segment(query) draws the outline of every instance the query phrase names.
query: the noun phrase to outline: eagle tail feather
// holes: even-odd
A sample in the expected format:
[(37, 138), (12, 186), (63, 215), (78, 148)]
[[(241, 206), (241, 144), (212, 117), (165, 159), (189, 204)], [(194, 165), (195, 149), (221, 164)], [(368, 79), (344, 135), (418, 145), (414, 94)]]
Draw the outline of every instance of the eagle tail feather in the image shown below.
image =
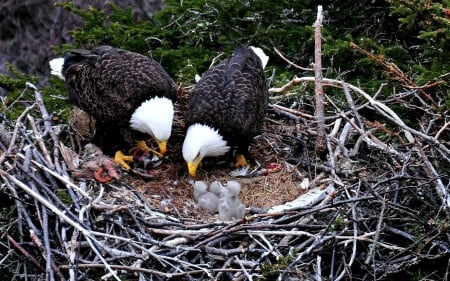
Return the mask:
[(51, 71), (51, 75), (54, 75), (63, 80), (65, 80), (64, 75), (63, 77), (63, 72), (64, 58), (57, 58), (50, 60), (49, 63)]

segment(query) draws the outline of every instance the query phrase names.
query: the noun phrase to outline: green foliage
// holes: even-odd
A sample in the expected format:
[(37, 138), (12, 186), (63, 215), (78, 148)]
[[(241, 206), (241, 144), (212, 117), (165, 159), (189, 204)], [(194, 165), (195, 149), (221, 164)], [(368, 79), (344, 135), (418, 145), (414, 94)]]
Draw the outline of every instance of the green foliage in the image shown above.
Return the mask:
[[(8, 75), (0, 74), (0, 86), (8, 90), (10, 94), (8, 96), (7, 100), (2, 108), (2, 110), (9, 120), (16, 120), (22, 113), (26, 107), (31, 106), (34, 100), (34, 93), (31, 89), (27, 88), (26, 83), (29, 82), (36, 85), (38, 78), (34, 76), (24, 74), (12, 66), (12, 64), (8, 64), (8, 69), (12, 73)], [(43, 97), (43, 101), (49, 113), (54, 113), (58, 115), (63, 122), (67, 121), (70, 114), (70, 106), (67, 102), (65, 96), (62, 96), (58, 93), (65, 93), (65, 87), (63, 83), (59, 78), (51, 77), (49, 80), (51, 83), (40, 90)]]
[[(313, 1), (281, 1), (253, 0), (249, 1), (191, 0), (167, 0), (165, 8), (146, 21), (134, 21), (130, 7), (124, 10), (110, 2), (110, 13), (92, 8), (80, 10), (72, 3), (58, 4), (84, 19), (85, 25), (71, 32), (75, 40), (75, 46), (65, 45), (55, 49), (63, 54), (67, 49), (79, 47), (88, 48), (103, 44), (107, 44), (148, 55), (159, 61), (172, 77), (181, 85), (192, 85), (195, 74), (202, 74), (210, 65), (212, 60), (231, 53), (236, 44), (256, 45), (263, 48), (270, 57), (268, 73), (275, 69), (275, 86), (279, 86), (294, 75), (313, 75), (309, 72), (295, 71), (272, 50), (277, 47), (288, 59), (299, 65), (308, 66), (313, 62), (314, 45), (312, 25), (316, 19), (317, 2)], [(450, 36), (449, 20), (446, 16), (450, 0), (431, 1), (427, 0), (412, 1), (406, 0), (376, 0), (372, 1), (324, 3), (325, 18), (322, 33), (323, 40), (322, 65), (326, 70), (325, 75), (332, 78), (339, 77), (350, 83), (357, 84), (369, 92), (375, 92), (381, 84), (389, 81), (390, 76), (383, 67), (350, 47), (352, 42), (387, 62), (392, 62), (419, 85), (437, 80), (450, 71), (448, 40)], [(435, 90), (440, 95), (450, 95), (446, 90), (446, 86)], [(383, 94), (390, 94), (391, 87), (386, 87)]]
[[(147, 49), (146, 42), (154, 32), (154, 28), (150, 22), (144, 21), (138, 23), (134, 22), (130, 8), (123, 10), (113, 3), (109, 3), (113, 12), (107, 15), (103, 10), (98, 10), (90, 6), (86, 11), (76, 8), (73, 2), (67, 3), (58, 3), (57, 5), (66, 9), (81, 17), (84, 21), (85, 25), (70, 32), (75, 40), (76, 45), (89, 48), (104, 44), (106, 44), (121, 48), (129, 49), (137, 52), (144, 53)], [(66, 44), (60, 51), (62, 53), (68, 49), (75, 47)]]
[(3, 113), (11, 120), (16, 120), (20, 115), (23, 111), (25, 107), (31, 105), (28, 98), (33, 92), (24, 90), (27, 82), (36, 83), (37, 81), (37, 77), (27, 75), (14, 68), (12, 64), (7, 64), (8, 70), (12, 73), (8, 75), (0, 74), (0, 87), (7, 89), (10, 93), (7, 99), (5, 99), (2, 108)]
[(29, 82), (36, 83), (38, 79), (37, 77), (25, 74), (16, 69), (12, 64), (8, 63), (7, 65), (8, 69), (11, 73), (11, 75), (1, 74), (0, 75), (0, 87), (4, 88), (12, 92), (19, 90), (17, 89), (22, 89), (25, 85), (26, 82)]
[(311, 49), (313, 45), (311, 24), (316, 13), (311, 8), (307, 8), (308, 2), (298, 3), (291, 3), (284, 1), (273, 3), (262, 0), (244, 2), (236, 0), (230, 1), (211, 0), (207, 1), (190, 0), (186, 1), (167, 0), (166, 8), (154, 15), (152, 21), (135, 22), (132, 18), (131, 9), (122, 10), (112, 3), (110, 4), (113, 9), (111, 14), (91, 8), (85, 11), (76, 8), (73, 3), (65, 3), (57, 4), (81, 17), (85, 22), (84, 26), (76, 29), (71, 32), (75, 40), (76, 46), (67, 45), (56, 49), (58, 53), (63, 54), (67, 49), (81, 47), (88, 48), (102, 44), (106, 44), (149, 55), (162, 64), (169, 73), (179, 82), (186, 83), (193, 81), (192, 73), (202, 73), (209, 67), (212, 59), (221, 53), (230, 54), (237, 44), (243, 44), (261, 46), (272, 58), (272, 64), (280, 64), (283, 68), (286, 64), (274, 55), (272, 49), (275, 46), (280, 49), (291, 59), (295, 61), (303, 59), (306, 63), (310, 62), (311, 52), (298, 52), (298, 45)]
[(450, 36), (450, 20), (448, 16), (450, 4), (449, 0), (434, 1), (424, 0), (418, 0), (414, 1), (408, 0), (387, 0), (391, 5), (392, 15), (398, 16), (400, 40), (405, 40), (410, 46), (415, 48), (415, 60), (411, 60), (411, 69), (417, 76), (416, 80), (419, 84), (428, 82), (433, 79), (435, 79), (440, 75), (450, 72), (450, 46), (449, 42)]
[(66, 205), (71, 205), (73, 203), (71, 198), (67, 190), (65, 189), (57, 189), (56, 192), (56, 194), (61, 201)]
[(329, 231), (333, 232), (334, 231), (340, 230), (344, 228), (346, 223), (345, 222), (345, 217), (341, 215), (339, 215), (333, 222), (330, 226), (330, 227)]
[(44, 87), (39, 89), (43, 97), (43, 101), (49, 113), (58, 116), (60, 123), (67, 123), (70, 117), (72, 109), (72, 105), (68, 102), (67, 97), (66, 88), (64, 82), (59, 77), (54, 76), (49, 77), (48, 82)]

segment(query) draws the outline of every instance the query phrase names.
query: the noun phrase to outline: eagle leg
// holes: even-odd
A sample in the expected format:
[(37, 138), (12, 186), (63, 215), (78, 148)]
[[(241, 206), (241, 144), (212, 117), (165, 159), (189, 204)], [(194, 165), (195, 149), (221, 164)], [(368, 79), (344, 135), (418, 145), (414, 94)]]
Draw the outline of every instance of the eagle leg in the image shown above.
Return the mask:
[(244, 155), (238, 153), (237, 155), (236, 153), (236, 158), (235, 167), (238, 168), (246, 167), (248, 164), (246, 160)]
[(148, 145), (144, 142), (146, 141), (138, 141), (136, 145), (136, 149), (143, 150), (141, 151), (147, 152), (151, 152), (157, 156), (157, 157), (161, 159), (164, 155), (161, 153), (147, 146)]
[(116, 151), (114, 158), (114, 162), (120, 164), (125, 170), (129, 170), (132, 168), (125, 162), (131, 162), (133, 161), (133, 157), (128, 155), (124, 155), (123, 152), (119, 151)]

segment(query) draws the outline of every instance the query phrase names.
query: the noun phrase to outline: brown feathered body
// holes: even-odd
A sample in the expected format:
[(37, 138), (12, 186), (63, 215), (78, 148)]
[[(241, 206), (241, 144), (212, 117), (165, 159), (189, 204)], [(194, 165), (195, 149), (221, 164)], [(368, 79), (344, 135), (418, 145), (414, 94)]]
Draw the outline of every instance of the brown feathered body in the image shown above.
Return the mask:
[(260, 58), (250, 48), (243, 46), (237, 46), (234, 52), (231, 56), (205, 72), (202, 77), (195, 86), (188, 107), (188, 113), (186, 121), (186, 127), (196, 123), (210, 126), (219, 131), (230, 146), (236, 146), (239, 153), (246, 154), (250, 143), (254, 137), (260, 133), (264, 118), (268, 102), (268, 91), (265, 76)]
[(62, 72), (65, 78), (70, 102), (93, 116), (96, 120), (96, 131), (92, 141), (110, 154), (115, 150), (129, 145), (135, 137), (129, 126), (130, 117), (133, 113), (143, 102), (156, 96), (165, 97), (175, 101), (176, 97), (176, 88), (174, 82), (159, 63), (150, 58), (140, 54), (107, 46), (100, 46), (91, 50), (72, 50), (68, 52), (65, 58)]

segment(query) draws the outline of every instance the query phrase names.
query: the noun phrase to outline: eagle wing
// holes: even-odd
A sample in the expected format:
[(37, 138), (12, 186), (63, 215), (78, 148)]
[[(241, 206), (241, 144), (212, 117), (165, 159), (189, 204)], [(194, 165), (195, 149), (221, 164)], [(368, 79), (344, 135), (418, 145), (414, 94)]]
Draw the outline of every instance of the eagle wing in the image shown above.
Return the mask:
[(136, 108), (144, 101), (156, 96), (163, 96), (175, 100), (176, 92), (173, 81), (159, 63), (143, 55), (125, 50), (113, 48), (109, 46), (100, 46), (90, 51), (84, 50), (72, 50), (66, 56), (63, 70), (69, 95), (69, 101), (86, 111), (102, 122), (112, 122), (129, 119)]
[(236, 145), (242, 149), (247, 149), (249, 143), (260, 131), (267, 106), (268, 100), (268, 92), (262, 65), (260, 60), (252, 50), (243, 46), (238, 46), (235, 50), (232, 56), (205, 72), (200, 80), (194, 87), (192, 97), (188, 106), (187, 126), (197, 123), (209, 125), (219, 130), (219, 133), (232, 145)]

